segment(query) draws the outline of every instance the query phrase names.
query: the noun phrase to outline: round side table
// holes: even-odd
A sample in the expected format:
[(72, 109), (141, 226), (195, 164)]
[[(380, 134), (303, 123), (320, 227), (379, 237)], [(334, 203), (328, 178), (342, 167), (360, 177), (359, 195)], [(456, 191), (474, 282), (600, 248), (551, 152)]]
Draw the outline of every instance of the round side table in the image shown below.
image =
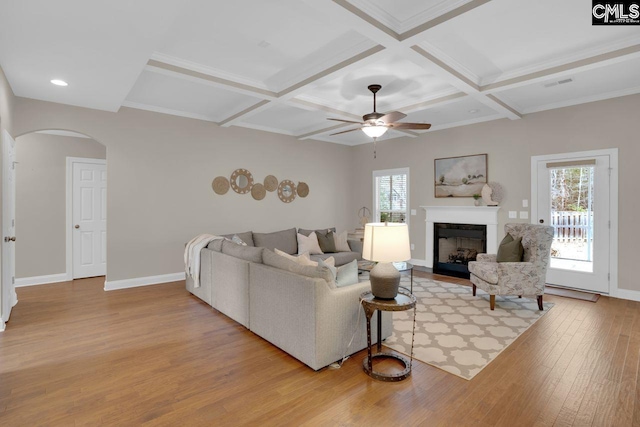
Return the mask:
[[(395, 382), (403, 380), (409, 377), (411, 373), (413, 349), (413, 337), (415, 333), (415, 316), (416, 300), (415, 296), (402, 287), (397, 296), (393, 299), (381, 299), (375, 298), (371, 292), (366, 292), (361, 295), (361, 303), (365, 312), (367, 329), (367, 356), (363, 361), (363, 367), (365, 372), (374, 379), (390, 382)], [(382, 321), (382, 311), (405, 311), (410, 309), (414, 310), (411, 352), (410, 359), (394, 352), (382, 352), (382, 333), (381, 329)], [(378, 372), (373, 369), (373, 360), (377, 358), (393, 358), (398, 360), (403, 363), (405, 369), (399, 373), (393, 374), (389, 374)], [(372, 353), (371, 322), (371, 318), (376, 310), (378, 311), (377, 326), (377, 334), (378, 340), (376, 353)]]

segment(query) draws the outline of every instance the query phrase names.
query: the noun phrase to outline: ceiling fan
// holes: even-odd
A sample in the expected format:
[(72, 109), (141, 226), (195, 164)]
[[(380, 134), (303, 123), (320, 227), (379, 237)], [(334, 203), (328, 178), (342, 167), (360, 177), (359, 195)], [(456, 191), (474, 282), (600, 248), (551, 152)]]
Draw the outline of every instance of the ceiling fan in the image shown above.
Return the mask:
[(398, 129), (426, 130), (430, 128), (432, 124), (420, 123), (412, 123), (396, 122), (406, 117), (406, 114), (396, 111), (384, 114), (376, 112), (376, 93), (380, 90), (382, 86), (377, 84), (368, 85), (368, 89), (373, 93), (373, 112), (363, 116), (363, 122), (359, 122), (332, 118), (327, 119), (347, 123), (359, 124), (362, 125), (360, 128), (352, 129), (331, 134), (330, 136), (346, 133), (358, 130), (362, 130), (366, 135), (375, 139), (383, 135), (389, 128)]

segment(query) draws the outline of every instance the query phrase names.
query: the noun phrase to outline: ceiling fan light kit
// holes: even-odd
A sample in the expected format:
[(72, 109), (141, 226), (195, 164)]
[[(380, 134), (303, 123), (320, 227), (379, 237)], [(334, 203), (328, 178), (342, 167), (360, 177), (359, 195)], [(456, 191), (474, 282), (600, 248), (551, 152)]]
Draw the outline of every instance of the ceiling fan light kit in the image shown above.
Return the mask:
[(388, 129), (388, 127), (383, 125), (364, 125), (361, 129), (366, 135), (372, 138), (376, 138), (381, 136), (385, 134)]
[(377, 138), (385, 134), (389, 128), (422, 130), (426, 130), (430, 128), (431, 124), (421, 123), (414, 123), (396, 122), (406, 117), (406, 114), (396, 111), (391, 112), (384, 114), (376, 112), (376, 94), (383, 86), (375, 84), (367, 87), (373, 94), (373, 112), (363, 116), (363, 122), (357, 122), (349, 120), (331, 118), (327, 119), (351, 124), (359, 124), (360, 128), (351, 129), (331, 134), (330, 136), (351, 132), (359, 129), (374, 140), (374, 159), (375, 157), (375, 143)]

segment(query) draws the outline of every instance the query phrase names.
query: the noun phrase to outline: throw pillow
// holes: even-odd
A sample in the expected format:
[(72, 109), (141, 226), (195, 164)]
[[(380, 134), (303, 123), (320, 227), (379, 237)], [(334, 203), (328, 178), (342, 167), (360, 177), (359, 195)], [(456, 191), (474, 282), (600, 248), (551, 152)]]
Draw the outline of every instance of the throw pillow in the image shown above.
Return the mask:
[(318, 265), (319, 267), (323, 267), (327, 269), (331, 272), (331, 276), (333, 277), (334, 282), (336, 281), (337, 273), (337, 268), (324, 260), (319, 259), (321, 260), (318, 260)]
[(348, 233), (346, 230), (339, 234), (333, 233), (334, 238), (335, 250), (337, 252), (348, 252), (352, 251), (348, 243)]
[[(274, 252), (279, 255), (297, 263), (300, 265), (312, 266), (317, 267), (319, 263), (311, 260), (308, 251), (298, 256), (290, 255), (276, 248)], [(334, 257), (330, 257), (325, 260), (325, 262), (333, 267), (335, 265), (335, 261)]]
[(496, 258), (497, 262), (521, 262), (523, 255), (524, 250), (521, 242), (521, 238), (519, 237), (515, 239), (508, 232), (505, 238), (501, 242), (499, 246)]
[(226, 239), (240, 245), (247, 246), (247, 242), (246, 244), (237, 234), (234, 234), (231, 239), (227, 238)]
[(302, 254), (307, 252), (311, 255), (319, 254), (323, 254), (322, 250), (321, 250), (319, 245), (317, 236), (315, 233), (311, 233), (308, 237), (298, 233), (297, 236), (298, 250), (298, 254)]
[(358, 267), (357, 260), (354, 260), (349, 263), (344, 265), (337, 268), (336, 283), (337, 287), (341, 287), (356, 284), (359, 282), (358, 275)]
[(321, 231), (316, 231), (310, 234), (316, 234), (320, 248), (323, 253), (335, 253), (336, 251), (334, 236), (334, 233), (330, 230), (325, 232)]

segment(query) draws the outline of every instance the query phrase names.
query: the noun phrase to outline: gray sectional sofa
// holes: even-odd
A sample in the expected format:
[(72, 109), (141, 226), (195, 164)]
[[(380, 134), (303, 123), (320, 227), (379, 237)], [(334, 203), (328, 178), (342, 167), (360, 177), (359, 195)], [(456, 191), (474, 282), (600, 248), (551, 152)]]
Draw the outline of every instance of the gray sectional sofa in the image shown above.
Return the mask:
[[(187, 290), (219, 311), (283, 350), (315, 370), (320, 369), (366, 347), (366, 324), (359, 297), (362, 293), (371, 290), (369, 281), (343, 287), (337, 287), (331, 273), (325, 268), (300, 265), (273, 252), (275, 248), (291, 254), (297, 253), (296, 228), (273, 233), (236, 233), (248, 246), (243, 246), (228, 240), (215, 240), (201, 251), (200, 286), (195, 288), (192, 278), (187, 278), (186, 285)], [(357, 252), (312, 256), (312, 258), (334, 256), (337, 265), (345, 264), (360, 256)], [(382, 338), (388, 337), (392, 330), (390, 313), (382, 313)], [(372, 328), (375, 341), (377, 324), (374, 315)]]

